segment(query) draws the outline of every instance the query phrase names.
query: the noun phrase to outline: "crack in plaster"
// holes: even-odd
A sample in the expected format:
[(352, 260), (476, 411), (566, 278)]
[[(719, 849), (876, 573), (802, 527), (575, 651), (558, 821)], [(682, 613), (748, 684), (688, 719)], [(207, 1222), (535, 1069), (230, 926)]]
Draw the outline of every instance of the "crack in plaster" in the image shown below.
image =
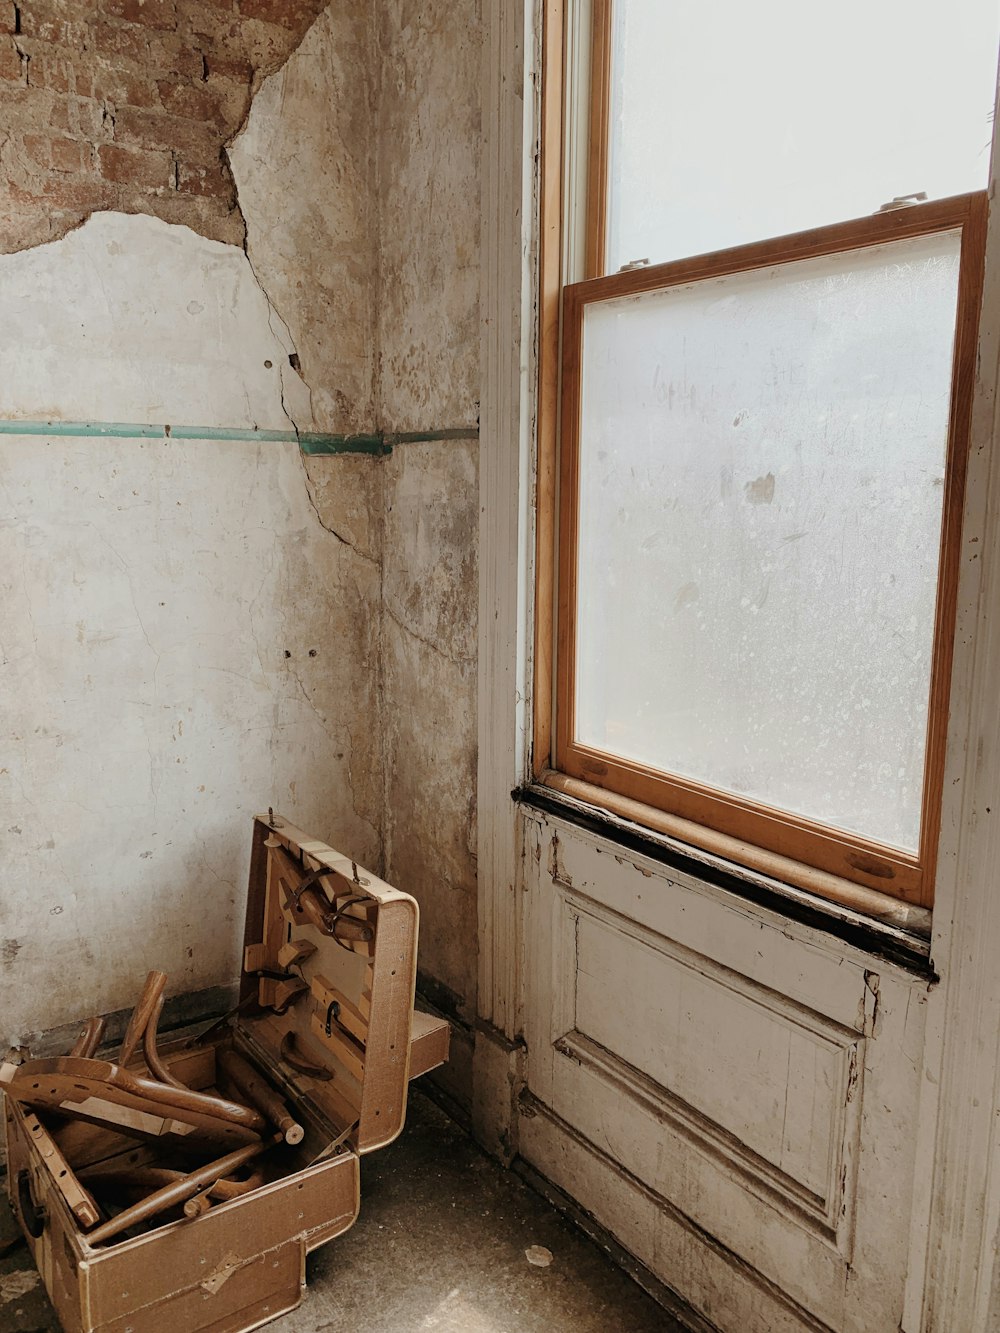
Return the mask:
[[(281, 407), (300, 446), (298, 453), (307, 500), (319, 527), (356, 555), (378, 569), (380, 582), (376, 637), (376, 709), (381, 712), (382, 695), (380, 684), (382, 653), (382, 598), (383, 560), (359, 547), (324, 518), (316, 494), (315, 486), (309, 473), (307, 456), (301, 450), (301, 429), (290, 411), (285, 394), (285, 371), (297, 375), (308, 395), (311, 423), (313, 419), (313, 386), (289, 361), (279, 367), (279, 387)], [(233, 179), (236, 205), (244, 219), (243, 251), (255, 282), (267, 304), (269, 325), (276, 340), (285, 345), (287, 356), (297, 355), (297, 349), (290, 330), (260, 276), (254, 263), (250, 230), (239, 203), (239, 180), (229, 158), (228, 148), (246, 129), (257, 93), (265, 80), (254, 91), (241, 124), (223, 150)], [(351, 727), (345, 721), (342, 726), (347, 738), (346, 778), (349, 797), (356, 818), (371, 830), (379, 850), (379, 874), (384, 873), (385, 854), (384, 849), (385, 836), (382, 821), (376, 821), (359, 807), (359, 799), (355, 790), (354, 765), (357, 752)], [(294, 681), (302, 701), (312, 710), (328, 738), (336, 748), (343, 748), (331, 731), (327, 721), (308, 692), (299, 671), (287, 660), (286, 669)], [(378, 739), (379, 761), (384, 764), (382, 737)], [(275, 330), (273, 320), (279, 321), (283, 336)]]
[(317, 718), (325, 734), (335, 750), (343, 750), (347, 756), (347, 786), (352, 808), (356, 817), (372, 831), (380, 847), (382, 840), (382, 830), (371, 818), (358, 807), (358, 799), (355, 791), (353, 772), (353, 759), (355, 748), (353, 733), (349, 724), (343, 721), (340, 725), (347, 736), (347, 746), (343, 747), (343, 742), (331, 729), (326, 718), (309, 694), (298, 670), (291, 664), (291, 660), (286, 660), (285, 665), (287, 672), (295, 682), (302, 700)]
[(386, 612), (396, 625), (412, 638), (422, 644), (453, 665), (463, 669), (475, 665), (475, 657), (448, 653), (441, 645), (421, 634), (399, 616), (393, 609), (387, 596), (383, 595), (382, 602)]
[(354, 552), (361, 558), (381, 569), (382, 562), (379, 558), (364, 550), (339, 532), (324, 519), (315, 496), (315, 487), (308, 472), (306, 457), (301, 451), (299, 455), (303, 470), (306, 493), (319, 525), (327, 532), (335, 537), (342, 544)]
[[(235, 205), (244, 221), (244, 232), (242, 248), (255, 281), (267, 304), (269, 325), (278, 342), (287, 343), (286, 351), (289, 356), (298, 356), (297, 349), (289, 327), (268, 292), (256, 269), (251, 251), (250, 230), (240, 204), (239, 180), (229, 155), (229, 149), (247, 129), (257, 94), (265, 83), (278, 76), (306, 40), (315, 23), (303, 35), (301, 41), (282, 66), (257, 84), (255, 72), (251, 95), (243, 119), (222, 150), (234, 184)], [(309, 474), (305, 455), (300, 448), (299, 454), (307, 497), (320, 527), (362, 558), (377, 566), (381, 566), (380, 559), (363, 550), (324, 519), (315, 495), (315, 487)], [(304, 386), (309, 397), (311, 421), (313, 417), (313, 387), (303, 374), (293, 368), (290, 362), (279, 367), (279, 383), (281, 407), (300, 445), (302, 432), (288, 408), (285, 393), (285, 369), (297, 375)], [(271, 322), (272, 313), (280, 323), (284, 336), (278, 335)]]
[[(298, 351), (288, 325), (261, 279), (253, 260), (248, 223), (240, 202), (240, 184), (230, 156), (230, 148), (246, 131), (258, 92), (272, 78), (277, 77), (299, 49), (319, 18), (307, 29), (281, 66), (258, 81), (258, 69), (252, 73), (250, 94), (242, 119), (229, 139), (224, 143), (220, 152), (233, 183), (235, 211), (239, 212), (243, 224), (242, 249), (252, 276), (266, 303), (269, 327), (274, 337), (285, 349), (285, 361), (279, 365), (279, 397), (282, 411), (295, 435), (303, 468), (306, 491), (311, 505), (321, 526), (345, 544), (351, 545), (323, 521), (313, 493), (301, 449), (301, 429), (291, 414), (286, 400), (285, 383), (286, 369), (297, 375), (308, 393), (310, 424), (314, 421), (312, 385), (293, 367), (289, 358), (293, 356), (298, 360)], [(272, 316), (279, 321), (284, 337), (275, 330)]]
[[(298, 671), (292, 664), (292, 659), (287, 655), (284, 664), (286, 672), (295, 682), (302, 700), (315, 716), (328, 740), (336, 747), (339, 743), (338, 739), (331, 730), (327, 719), (306, 689)], [(280, 612), (287, 628), (291, 616), (283, 603)]]
[(105, 535), (93, 525), (88, 525), (94, 528), (95, 534), (112, 554), (119, 565), (128, 587), (130, 597), (138, 626), (149, 649), (155, 659), (152, 677), (154, 695), (157, 687), (157, 674), (162, 656), (154, 647), (140, 613), (130, 570), (127, 563), (121, 554)]
[(28, 553), (24, 552), (21, 563), (21, 579), (25, 602), (25, 611), (27, 620), (30, 627), (36, 656), (38, 652), (38, 631), (33, 612), (33, 601), (29, 587), (28, 578)]
[[(282, 69), (297, 51), (327, 6), (321, 1), (317, 4), (305, 4), (289, 23), (286, 19), (263, 17), (269, 27), (284, 30), (275, 40), (252, 35), (240, 50), (239, 57), (249, 68), (249, 79), (239, 80), (240, 122), (219, 145), (217, 159), (209, 153), (200, 160), (210, 168), (217, 161), (224, 177), (234, 182), (226, 153), (228, 146), (245, 125), (256, 94), (272, 75)], [(126, 198), (120, 209), (92, 208), (80, 205), (70, 199), (38, 217), (39, 225), (48, 226), (50, 236), (42, 242), (31, 238), (4, 249), (0, 253), (14, 253), (63, 238), (84, 224), (95, 211), (117, 211), (129, 214), (142, 213), (168, 220), (149, 197), (153, 193), (160, 201), (167, 192), (176, 200), (184, 200), (184, 190), (179, 178), (181, 162), (177, 149), (169, 148), (170, 187), (143, 191), (120, 181), (114, 190), (119, 201), (124, 191)], [(227, 32), (214, 37), (200, 30), (195, 13), (187, 13), (184, 26), (179, 21), (183, 8), (175, 4), (171, 8), (173, 23), (155, 25), (179, 39), (190, 53), (200, 58), (201, 75), (189, 75), (177, 86), (197, 88), (213, 77), (216, 87), (228, 85), (233, 94), (232, 81), (211, 68), (204, 46), (219, 42), (224, 56), (229, 39), (238, 37), (239, 28), (233, 24)], [(196, 211), (190, 226), (207, 238), (234, 245), (233, 232), (247, 229), (238, 202), (220, 204), (216, 210), (216, 200), (208, 198), (193, 201), (205, 207)], [(19, 6), (13, 5), (14, 25), (9, 35), (23, 74), (22, 89), (36, 93), (36, 80), (32, 73), (33, 55), (23, 46)], [(86, 135), (86, 145), (95, 155), (97, 147), (118, 142), (115, 127), (116, 112), (122, 108), (106, 98), (99, 98), (101, 114), (101, 138)], [(135, 56), (139, 63), (155, 62), (148, 72), (156, 74), (154, 46), (161, 34), (146, 32), (145, 54)], [(28, 174), (35, 169), (22, 150), (17, 153), (17, 159)], [(99, 19), (99, 6), (93, 6), (94, 13), (82, 15), (83, 22), (89, 24)], [(138, 151), (160, 150), (156, 140), (138, 144)], [(310, 9), (313, 15), (303, 31), (297, 31), (300, 23), (308, 17)], [(225, 238), (213, 223), (228, 225)], [(21, 133), (33, 123), (27, 120), (16, 132)], [(44, 79), (38, 86), (44, 98), (46, 83)], [(84, 50), (89, 45), (89, 37), (83, 39)], [(225, 125), (218, 122), (216, 129), (224, 131)]]
[[(375, 841), (379, 848), (379, 858), (382, 854), (381, 850), (383, 837), (381, 824), (374, 822), (370, 816), (359, 809), (355, 795), (352, 762), (354, 752), (354, 739), (352, 730), (349, 724), (344, 723), (344, 729), (347, 733), (349, 744), (347, 766), (347, 777), (352, 806), (356, 817), (372, 831)], [(382, 866), (378, 867), (377, 873), (382, 877)]]
[[(296, 349), (289, 329), (260, 278), (250, 253), (246, 224), (244, 218), (244, 235), (241, 248), (244, 254), (251, 275), (266, 304), (268, 325), (270, 331), (275, 340), (284, 350), (286, 359), (291, 355), (296, 355)], [(278, 388), (281, 410), (296, 438), (297, 445), (301, 446), (301, 429), (291, 414), (286, 400), (285, 385), (285, 364), (279, 364)], [(239, 209), (239, 194), (234, 175), (234, 187), (236, 194), (236, 208)], [(275, 329), (274, 320), (278, 320), (279, 328)], [(306, 383), (306, 388), (311, 397), (311, 389)]]
[[(250, 229), (240, 204), (239, 181), (229, 156), (229, 148), (247, 128), (257, 94), (266, 82), (281, 72), (279, 68), (258, 83), (255, 70), (251, 94), (242, 122), (221, 150), (233, 181), (235, 206), (243, 220), (242, 249), (252, 276), (266, 303), (269, 327), (276, 340), (285, 347), (286, 358), (298, 357), (297, 347), (288, 326), (258, 273), (251, 251)], [(308, 396), (310, 424), (314, 421), (312, 386), (288, 359), (279, 366), (279, 397), (282, 411), (296, 437), (306, 496), (319, 527), (363, 559), (378, 568), (381, 580), (383, 576), (383, 562), (351, 541), (324, 519), (315, 494), (315, 487), (309, 474), (306, 454), (301, 450), (302, 432), (288, 406), (285, 389), (285, 372), (295, 374), (304, 386)], [(342, 723), (347, 739), (347, 785), (352, 808), (357, 818), (372, 831), (379, 847), (380, 875), (384, 866), (384, 834), (382, 826), (359, 808), (354, 782), (353, 767), (356, 750), (352, 731), (348, 723)], [(341, 744), (331, 731), (327, 721), (309, 694), (297, 669), (286, 660), (286, 669), (295, 682), (302, 700), (313, 712), (331, 743), (339, 749)], [(381, 594), (379, 600), (379, 629), (377, 633), (379, 670), (381, 662)], [(288, 57), (289, 61), (305, 40), (310, 28)], [(260, 655), (256, 632), (251, 626), (259, 660)], [(380, 691), (376, 685), (377, 705), (381, 706)], [(274, 328), (274, 319), (280, 324), (280, 332)]]
[[(374, 616), (374, 693), (377, 718), (383, 717), (386, 694), (386, 615), (408, 636), (457, 668), (466, 670), (475, 663), (475, 657), (453, 654), (406, 622), (390, 603), (386, 588), (384, 503), (377, 507), (376, 556), (361, 548), (324, 519), (308, 469), (306, 455), (298, 450), (307, 498), (319, 526), (378, 570), (379, 582)], [(229, 156), (229, 148), (246, 129), (258, 91), (280, 71), (272, 71), (262, 78), (255, 68), (242, 121), (220, 150), (220, 157), (233, 182), (234, 210), (242, 224), (241, 247), (254, 282), (265, 300), (269, 330), (287, 355), (279, 365), (279, 399), (282, 413), (300, 446), (303, 429), (293, 415), (286, 397), (286, 374), (296, 374), (308, 397), (310, 421), (312, 417), (313, 387), (287, 358), (297, 352), (290, 330), (255, 267), (246, 218), (240, 205), (239, 184)], [(375, 821), (358, 808), (353, 779), (354, 739), (350, 726), (344, 725), (348, 741), (347, 781), (355, 816), (373, 832), (378, 846), (378, 873), (383, 876), (389, 872), (388, 860), (391, 854), (391, 831), (386, 820)], [(329, 741), (339, 748), (339, 742), (316, 703), (310, 696), (297, 669), (285, 663), (303, 704), (315, 715)], [(389, 738), (387, 728), (376, 725), (374, 742), (382, 779), (383, 809), (389, 788)], [(372, 332), (376, 420), (381, 417), (380, 389), (384, 360), (379, 320), (375, 320)], [(382, 73), (381, 42), (376, 23), (369, 26), (369, 38), (376, 78), (371, 90), (371, 99), (378, 101)], [(248, 609), (251, 629), (258, 665), (265, 680), (269, 679), (262, 658), (254, 612), (271, 570), (267, 571)], [(375, 281), (378, 288), (384, 283), (385, 259), (384, 240), (379, 230), (376, 243)], [(129, 574), (125, 571), (139, 627), (155, 659), (154, 682), (159, 659), (140, 616)], [(376, 198), (381, 187), (382, 163), (377, 158), (374, 165)], [(280, 68), (294, 56), (309, 32), (308, 28)], [(0, 138), (0, 157), (9, 146), (9, 134)], [(92, 214), (87, 213), (71, 230), (83, 225)], [(380, 474), (379, 485), (384, 488), (384, 473)], [(155, 785), (151, 767), (150, 782)], [(121, 564), (120, 553), (113, 552)]]

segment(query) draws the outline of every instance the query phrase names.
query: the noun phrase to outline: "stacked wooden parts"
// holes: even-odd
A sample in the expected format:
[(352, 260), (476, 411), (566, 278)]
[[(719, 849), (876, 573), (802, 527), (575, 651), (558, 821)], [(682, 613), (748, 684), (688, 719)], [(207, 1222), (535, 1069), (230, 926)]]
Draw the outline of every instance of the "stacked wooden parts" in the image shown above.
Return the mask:
[(151, 972), (117, 1060), (95, 1058), (102, 1027), (94, 1019), (68, 1057), (42, 1061), (3, 1064), (10, 1196), (66, 1333), (158, 1333), (165, 1328), (241, 1333), (294, 1308), (302, 1298), (305, 1253), (351, 1227), (359, 1210), (359, 1156), (391, 1141), (403, 1127), (408, 1080), (447, 1059), (448, 1024), (413, 1010), (418, 917), (415, 902), (325, 845), (271, 815), (255, 820), (240, 1002), (237, 1014), (191, 1043), (158, 1044), (157, 1027), (165, 977)]

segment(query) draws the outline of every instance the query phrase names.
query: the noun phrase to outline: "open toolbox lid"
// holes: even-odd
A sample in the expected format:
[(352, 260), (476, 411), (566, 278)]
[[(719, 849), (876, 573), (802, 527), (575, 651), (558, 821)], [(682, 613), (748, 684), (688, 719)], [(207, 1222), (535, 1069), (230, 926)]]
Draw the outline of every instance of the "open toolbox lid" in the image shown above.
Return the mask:
[(302, 1104), (312, 1108), (338, 1131), (338, 1139), (361, 1154), (383, 1146), (397, 1136), (404, 1123), (410, 1063), (418, 931), (418, 903), (335, 850), (271, 813), (254, 821), (239, 1011), (234, 1024), (235, 1035)]

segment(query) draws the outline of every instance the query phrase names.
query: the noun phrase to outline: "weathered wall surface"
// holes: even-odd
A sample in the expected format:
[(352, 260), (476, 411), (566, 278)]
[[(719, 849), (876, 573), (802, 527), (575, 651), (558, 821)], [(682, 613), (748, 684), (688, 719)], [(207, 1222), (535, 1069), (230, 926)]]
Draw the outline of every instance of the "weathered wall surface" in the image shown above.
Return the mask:
[(378, 149), (381, 274), (379, 294), (381, 362), (380, 414), (386, 431), (411, 431), (474, 425), (478, 422), (479, 377), (479, 186), (481, 39), (479, 0), (391, 0), (380, 7), (381, 90), (378, 121)]
[(247, 249), (261, 283), (288, 326), (299, 355), (303, 378), (310, 385), (312, 422), (316, 430), (347, 433), (371, 432), (375, 423), (377, 219), (373, 153), (375, 85), (369, 5), (359, 0), (329, 8), (318, 18), (291, 59), (258, 89), (245, 127), (228, 152), (247, 229)]
[[(426, 991), (444, 1010), (470, 1026), (476, 1013), (476, 692), (479, 324), (479, 239), (480, 25), (478, 1), (395, 0), (382, 6), (379, 35), (382, 75), (378, 125), (378, 199), (381, 243), (379, 415), (385, 431), (428, 434), (431, 440), (399, 446), (385, 463), (385, 515), (383, 636), (386, 798), (386, 874), (417, 897), (421, 905), (421, 970)], [(470, 1045), (460, 1030), (452, 1051), (451, 1086), (463, 1100), (471, 1090)], [(467, 439), (434, 439), (435, 433), (463, 428)]]
[(244, 231), (222, 147), (245, 119), (254, 85), (286, 60), (324, 5), (324, 0), (100, 0), (0, 0), (0, 165), (6, 186), (0, 203), (0, 250), (16, 250), (63, 236), (93, 211), (104, 209), (147, 213), (192, 227), (207, 236), (241, 245)]
[[(5, 870), (0, 929), (4, 954), (3, 1035), (11, 1039), (91, 1011), (125, 1006), (151, 965), (169, 971), (172, 991), (199, 989), (234, 977), (252, 812), (270, 804), (371, 864), (379, 855), (370, 679), (350, 659), (372, 651), (372, 609), (379, 597), (378, 568), (322, 528), (311, 505), (295, 442), (61, 438), (56, 425), (51, 436), (0, 436), (5, 523), (0, 531), (4, 637), (0, 688), (6, 737), (0, 786)], [(0, 303), (5, 315), (5, 406), (7, 417), (163, 421), (210, 427), (288, 429), (279, 378), (291, 346), (240, 251), (152, 219), (100, 214), (63, 241), (0, 260)]]
[[(0, 31), (18, 58), (0, 64), (8, 127), (0, 159), (13, 184), (0, 235), (0, 277), (2, 418), (56, 423), (48, 435), (0, 435), (0, 464), (10, 520), (0, 531), (5, 633), (0, 681), (11, 759), (0, 774), (5, 881), (0, 910), (0, 947), (8, 961), (0, 1007), (8, 1040), (128, 1002), (149, 966), (170, 971), (172, 992), (212, 986), (233, 978), (251, 812), (269, 803), (384, 874), (421, 902), (421, 972), (427, 993), (469, 1033), (476, 1013), (476, 537), (478, 517), (478, 264), (479, 22), (477, 1), (323, 6), (315, 0), (119, 0), (96, 13), (81, 0), (25, 0)], [(266, 429), (416, 436), (388, 456), (301, 457), (293, 441), (71, 438), (68, 422), (160, 423), (240, 433)], [(460, 1098), (469, 1097), (471, 1042), (458, 1040), (450, 1081)], [(70, 148), (28, 150), (39, 123)], [(113, 159), (136, 175), (111, 178)]]
[(385, 524), (383, 653), (386, 796), (386, 854), (388, 878), (415, 895), (421, 903), (421, 972), (445, 991), (428, 988), (430, 994), (470, 1023), (475, 1017), (477, 910), (476, 879), (476, 532), (478, 516), (477, 456), (474, 441), (403, 445), (385, 462), (387, 503)]
[[(372, 14), (364, 0), (324, 10), (287, 63), (259, 87), (245, 125), (228, 152), (247, 229), (246, 248), (259, 279), (290, 331), (309, 398), (308, 420), (288, 409), (297, 426), (344, 434), (370, 434), (376, 427), (378, 217), (375, 198), (374, 117), (377, 83)], [(366, 692), (365, 734), (376, 762), (358, 766), (353, 785), (380, 829), (379, 855), (369, 863), (381, 873), (382, 798), (380, 684), (383, 485), (380, 461), (372, 456), (344, 454), (303, 458), (308, 489), (321, 523), (367, 565), (374, 591), (362, 614), (342, 635), (342, 646)]]
[[(279, 78), (259, 83), (299, 42), (321, 4), (286, 0), (194, 4), (127, 1), (95, 10), (79, 3), (22, 4), (6, 24), (21, 76), (1, 86), (10, 134), (0, 150), (13, 189), (0, 223), (0, 250), (23, 252), (0, 259), (0, 418), (56, 423), (50, 435), (0, 435), (0, 457), (8, 521), (2, 528), (4, 633), (0, 685), (9, 759), (0, 775), (2, 993), (2, 1038), (23, 1037), (93, 1011), (128, 1005), (149, 966), (167, 969), (173, 993), (230, 982), (236, 973), (251, 813), (270, 804), (368, 864), (380, 867), (382, 775), (378, 718), (381, 492), (376, 459), (348, 457), (304, 461), (293, 441), (73, 438), (71, 422), (167, 423), (240, 435), (259, 430), (371, 428), (373, 405), (373, 262), (370, 120), (355, 98), (367, 75), (368, 23), (360, 4), (325, 12)], [(95, 98), (112, 112), (79, 172), (32, 160), (23, 145), (34, 119), (59, 126), (63, 108), (76, 137)], [(234, 158), (247, 201), (252, 253), (266, 280), (263, 287), (241, 247), (245, 232), (221, 144), (245, 116), (254, 86), (263, 100)], [(197, 138), (226, 186), (202, 195), (180, 167)], [(126, 144), (136, 179), (97, 178), (114, 154), (101, 148), (131, 124), (146, 136)], [(170, 138), (175, 198), (145, 176), (163, 155), (156, 134)], [(55, 244), (37, 245), (103, 205), (113, 205)], [(131, 211), (184, 220), (224, 245)]]
[(197, 425), (289, 428), (282, 399), (291, 399), (293, 412), (308, 412), (308, 393), (287, 363), (292, 344), (273, 314), (242, 250), (204, 241), (186, 228), (104, 212), (64, 240), (0, 259), (3, 338), (0, 347), (4, 419), (145, 422)]

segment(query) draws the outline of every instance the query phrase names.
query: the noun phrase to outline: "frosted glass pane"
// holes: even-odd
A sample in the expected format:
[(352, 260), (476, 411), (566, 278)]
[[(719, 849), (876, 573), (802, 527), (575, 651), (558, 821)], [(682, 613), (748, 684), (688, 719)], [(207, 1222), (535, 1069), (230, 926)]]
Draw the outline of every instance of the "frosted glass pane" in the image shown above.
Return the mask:
[(608, 272), (640, 257), (659, 262), (872, 213), (893, 197), (923, 190), (932, 198), (986, 188), (1000, 29), (998, 0), (842, 0), (834, 7), (796, 0), (614, 0), (610, 162)]
[(584, 319), (577, 653), (577, 738), (585, 744), (906, 849), (917, 849), (957, 295), (959, 236), (949, 233), (590, 305)]

